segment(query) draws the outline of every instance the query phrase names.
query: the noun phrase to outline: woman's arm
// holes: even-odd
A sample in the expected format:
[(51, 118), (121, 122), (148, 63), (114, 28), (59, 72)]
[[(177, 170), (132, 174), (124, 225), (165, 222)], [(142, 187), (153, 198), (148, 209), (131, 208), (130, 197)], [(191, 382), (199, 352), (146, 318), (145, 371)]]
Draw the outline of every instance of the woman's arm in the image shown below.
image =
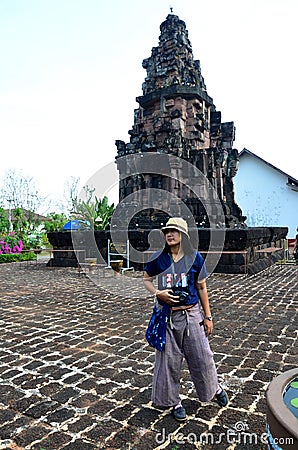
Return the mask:
[(158, 291), (154, 285), (153, 282), (153, 277), (150, 277), (146, 271), (144, 271), (143, 282), (144, 286), (151, 294), (156, 295)]
[(204, 314), (205, 318), (204, 319), (204, 326), (207, 337), (208, 336), (212, 333), (213, 327), (213, 323), (211, 318), (211, 320), (206, 317), (211, 317), (211, 314), (207, 289), (206, 280), (201, 280), (203, 281), (198, 281), (196, 282), (196, 286)]

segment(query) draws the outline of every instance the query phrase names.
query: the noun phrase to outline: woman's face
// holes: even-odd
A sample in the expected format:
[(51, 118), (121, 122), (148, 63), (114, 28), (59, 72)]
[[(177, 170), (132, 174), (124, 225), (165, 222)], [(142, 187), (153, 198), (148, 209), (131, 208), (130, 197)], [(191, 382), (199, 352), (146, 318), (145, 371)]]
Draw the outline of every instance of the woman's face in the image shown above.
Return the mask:
[(169, 246), (179, 245), (181, 242), (181, 233), (178, 231), (174, 229), (168, 229), (165, 234), (166, 241)]

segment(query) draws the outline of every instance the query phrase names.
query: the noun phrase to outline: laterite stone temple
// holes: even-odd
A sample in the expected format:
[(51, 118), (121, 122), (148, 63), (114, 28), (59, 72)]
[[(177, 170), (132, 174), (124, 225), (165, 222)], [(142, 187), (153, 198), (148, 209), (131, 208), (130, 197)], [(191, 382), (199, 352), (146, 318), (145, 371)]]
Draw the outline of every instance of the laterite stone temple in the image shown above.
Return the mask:
[[(199, 199), (181, 183), (177, 183), (177, 179), (184, 179), (186, 175), (177, 173), (177, 168), (173, 169), (173, 174), (169, 177), (151, 174), (129, 174), (129, 167), (119, 159), (124, 156), (135, 154), (168, 154), (184, 159), (199, 169), (208, 179), (215, 190), (223, 208), (225, 222), (217, 225), (229, 228), (238, 228), (245, 227), (242, 212), (234, 200), (233, 179), (237, 171), (238, 151), (233, 146), (235, 135), (234, 122), (221, 123), (221, 112), (217, 111), (212, 98), (208, 95), (199, 60), (194, 60), (192, 49), (185, 23), (177, 16), (170, 13), (160, 27), (159, 46), (152, 48), (151, 57), (143, 60), (143, 67), (148, 72), (142, 87), (143, 95), (136, 98), (139, 106), (134, 113), (134, 124), (129, 132), (130, 142), (116, 141), (118, 166), (120, 176), (119, 191), (119, 201), (123, 201), (129, 195), (147, 188), (163, 189), (175, 193), (189, 208), (197, 224), (208, 228), (209, 220), (204, 207)], [(158, 210), (143, 210), (135, 220), (145, 226), (153, 219), (159, 218), (161, 223), (166, 219)], [(160, 210), (167, 211), (168, 204), (160, 204)], [(143, 201), (140, 195), (139, 202)]]
[[(283, 247), (287, 232), (286, 227), (247, 227), (241, 209), (235, 202), (233, 182), (238, 163), (238, 151), (233, 148), (235, 129), (233, 122), (222, 123), (221, 117), (207, 91), (199, 61), (194, 59), (192, 49), (185, 23), (171, 13), (160, 26), (159, 45), (152, 49), (151, 56), (142, 62), (147, 74), (142, 87), (143, 95), (137, 97), (138, 107), (134, 112), (134, 119), (129, 142), (116, 141), (117, 151), (116, 162), (119, 174), (119, 200), (110, 229), (103, 231), (76, 231), (72, 233), (49, 233), (48, 238), (54, 249), (59, 249), (51, 263), (55, 266), (77, 265), (75, 255), (68, 251), (73, 248), (86, 251), (86, 257), (99, 258), (99, 252), (107, 262), (108, 239), (114, 239), (113, 232), (117, 230), (117, 239), (126, 244), (128, 229), (130, 246), (143, 254), (144, 259), (154, 229), (159, 229), (174, 212), (187, 219), (190, 226), (190, 234), (198, 234), (198, 248), (206, 258), (206, 265), (209, 272), (236, 273), (256, 273), (270, 266), (277, 260), (283, 258)], [(143, 270), (143, 264), (130, 257), (130, 263), (138, 270)]]

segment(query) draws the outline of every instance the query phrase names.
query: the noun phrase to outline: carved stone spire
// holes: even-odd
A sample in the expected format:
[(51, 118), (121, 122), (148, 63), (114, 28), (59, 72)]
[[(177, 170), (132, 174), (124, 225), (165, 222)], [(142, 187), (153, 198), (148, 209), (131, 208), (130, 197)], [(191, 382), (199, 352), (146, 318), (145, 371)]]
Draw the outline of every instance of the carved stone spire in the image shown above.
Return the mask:
[[(217, 192), (226, 213), (226, 226), (232, 226), (242, 220), (241, 210), (234, 201), (232, 177), (236, 174), (230, 167), (236, 168), (237, 164), (238, 152), (232, 147), (235, 136), (234, 122), (221, 123), (221, 113), (217, 111), (212, 98), (208, 95), (205, 82), (201, 72), (200, 61), (194, 59), (191, 45), (185, 23), (173, 14), (169, 14), (166, 19), (160, 26), (159, 46), (152, 48), (151, 56), (143, 60), (143, 67), (147, 72), (142, 88), (144, 94), (136, 99), (139, 104), (139, 108), (135, 110), (133, 128), (129, 131), (130, 141), (127, 145), (122, 141), (116, 141), (119, 157), (135, 153), (153, 152), (170, 154), (184, 159), (198, 167), (209, 180)], [(120, 201), (131, 193), (154, 184), (152, 175), (142, 175), (142, 184), (139, 177), (133, 176), (120, 181)], [(190, 192), (186, 194), (181, 186), (180, 197), (190, 208), (198, 224), (206, 219), (200, 202), (195, 200)], [(159, 178), (157, 185), (162, 189), (170, 190), (174, 188), (169, 181)], [(162, 205), (161, 209), (166, 210), (166, 205)], [(124, 169), (118, 166), (119, 171)], [(208, 226), (208, 220), (204, 223)]]
[(147, 77), (143, 86), (143, 94), (145, 95), (156, 90), (170, 86), (176, 85), (192, 87), (198, 89), (193, 89), (193, 93), (199, 93), (199, 88), (206, 92), (206, 87), (201, 74), (199, 61), (194, 61), (191, 44), (188, 37), (185, 22), (179, 19), (179, 17), (174, 15), (168, 15), (166, 21), (162, 23), (160, 27), (161, 33), (159, 39), (159, 46), (152, 49), (151, 57), (144, 59), (143, 66), (147, 71)]
[(160, 26), (161, 33), (159, 39), (159, 46), (152, 49), (151, 56), (143, 61), (143, 67), (147, 70), (147, 75), (143, 84), (143, 96), (136, 98), (142, 110), (152, 110), (155, 120), (152, 127), (149, 119), (147, 124), (143, 122), (148, 141), (155, 142), (159, 147), (167, 149), (169, 145), (168, 135), (164, 131), (172, 131), (179, 141), (183, 138), (193, 140), (192, 144), (197, 148), (210, 147), (208, 125), (210, 121), (210, 111), (215, 109), (212, 98), (208, 96), (205, 83), (201, 74), (200, 61), (194, 61), (192, 49), (185, 23), (175, 15), (168, 15), (167, 19)]

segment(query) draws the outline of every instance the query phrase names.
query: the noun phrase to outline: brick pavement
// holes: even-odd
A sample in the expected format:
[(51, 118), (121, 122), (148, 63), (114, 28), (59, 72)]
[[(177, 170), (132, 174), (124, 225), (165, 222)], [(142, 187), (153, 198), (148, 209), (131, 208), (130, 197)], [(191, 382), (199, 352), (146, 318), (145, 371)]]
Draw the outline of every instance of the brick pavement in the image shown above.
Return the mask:
[[(0, 264), (1, 285), (0, 346), (0, 449), (57, 450), (129, 449), (148, 450), (163, 448), (172, 450), (201, 448), (208, 449), (266, 449), (260, 435), (265, 432), (266, 416), (265, 391), (271, 379), (279, 373), (295, 367), (297, 360), (297, 329), (297, 266), (274, 266), (268, 276), (264, 273), (254, 276), (216, 274), (211, 276), (208, 283), (212, 311), (215, 318), (215, 330), (210, 340), (217, 364), (219, 377), (229, 393), (230, 401), (228, 406), (221, 409), (214, 403), (200, 403), (197, 399), (185, 365), (182, 380), (182, 398), (189, 415), (189, 421), (181, 424), (173, 420), (168, 411), (155, 410), (150, 403), (150, 392), (154, 355), (144, 338), (145, 327), (149, 319), (152, 303), (141, 286), (141, 279), (125, 277), (125, 285), (121, 288), (121, 281), (108, 275), (98, 281), (99, 287), (74, 269), (66, 268), (50, 269), (41, 264)], [(233, 431), (238, 442), (232, 443)]]

